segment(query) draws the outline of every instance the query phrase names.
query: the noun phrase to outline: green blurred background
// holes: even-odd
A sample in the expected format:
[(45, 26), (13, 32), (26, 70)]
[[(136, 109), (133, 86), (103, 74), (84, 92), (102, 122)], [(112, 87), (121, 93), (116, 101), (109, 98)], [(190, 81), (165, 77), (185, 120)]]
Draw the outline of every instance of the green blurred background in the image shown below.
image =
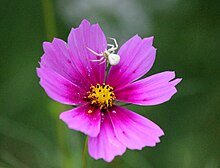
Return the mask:
[(129, 106), (129, 108), (147, 117), (159, 125), (165, 132), (165, 136), (161, 138), (161, 143), (154, 148), (145, 148), (141, 151), (135, 151), (127, 150), (123, 157), (118, 157), (111, 163), (106, 163), (101, 160), (95, 161), (88, 156), (88, 168), (134, 168), (138, 167), (155, 168), (220, 168), (220, 80), (219, 76), (220, 70), (219, 50), (220, 38), (220, 1), (214, 0), (210, 1), (200, 0), (101, 0), (58, 0), (54, 1), (46, 0), (0, 0), (0, 136), (0, 168), (79, 168), (83, 166), (81, 162), (85, 136), (78, 132), (70, 130), (58, 119), (59, 113), (71, 107), (64, 106), (49, 99), (39, 84), (39, 80), (36, 75), (36, 68), (43, 52), (42, 47), (42, 41), (51, 41), (54, 36), (66, 40), (71, 27), (77, 27), (84, 17), (94, 23), (98, 22), (107, 36), (115, 37), (121, 45), (136, 33), (144, 37), (155, 35), (155, 45), (157, 49), (157, 58), (153, 68), (148, 75), (167, 70), (175, 70), (178, 78), (182, 76), (183, 80), (177, 87), (179, 92), (170, 101), (160, 105), (151, 107)]

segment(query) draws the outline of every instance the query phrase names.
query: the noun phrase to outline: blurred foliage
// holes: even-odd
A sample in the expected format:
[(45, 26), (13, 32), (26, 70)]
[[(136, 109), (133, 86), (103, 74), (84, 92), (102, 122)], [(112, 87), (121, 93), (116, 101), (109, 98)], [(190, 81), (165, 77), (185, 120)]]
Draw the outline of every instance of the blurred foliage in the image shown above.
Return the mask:
[[(118, 157), (111, 163), (106, 163), (101, 160), (95, 161), (88, 156), (88, 167), (113, 168), (121, 167), (132, 168), (138, 167), (159, 168), (173, 167), (182, 168), (215, 168), (220, 167), (220, 102), (220, 80), (219, 76), (220, 70), (219, 62), (220, 26), (220, 18), (219, 11), (220, 1), (188, 0), (139, 0), (135, 1), (131, 0), (124, 1), (115, 0), (111, 1), (103, 0), (63, 0), (51, 1), (53, 5), (51, 9), (47, 10), (51, 6), (47, 6), (44, 13), (42, 3), (47, 4), (48, 0), (37, 1), (24, 0), (20, 1), (12, 0), (0, 0), (0, 7), (0, 86), (0, 167), (9, 168), (66, 168), (81, 167), (81, 160), (85, 136), (78, 132), (69, 130), (58, 118), (59, 113), (71, 107), (64, 106), (49, 99), (39, 84), (39, 80), (36, 75), (36, 68), (42, 54), (42, 42), (47, 40), (54, 35), (59, 38), (66, 39), (72, 26), (77, 26), (84, 17), (93, 22), (99, 22), (107, 35), (116, 37), (121, 45), (133, 35), (137, 33), (143, 37), (154, 35), (157, 52), (157, 57), (154, 67), (147, 75), (166, 70), (175, 70), (178, 77), (182, 77), (184, 81), (177, 87), (179, 92), (168, 102), (161, 105), (149, 107), (129, 106), (129, 108), (149, 118), (162, 127), (166, 135), (161, 138), (161, 143), (154, 148), (145, 148), (141, 151), (127, 151), (122, 157)], [(55, 35), (55, 30), (48, 31), (46, 15), (53, 16), (49, 13), (53, 10), (57, 34)], [(67, 19), (72, 17), (72, 21)], [(49, 21), (52, 25), (54, 21)]]

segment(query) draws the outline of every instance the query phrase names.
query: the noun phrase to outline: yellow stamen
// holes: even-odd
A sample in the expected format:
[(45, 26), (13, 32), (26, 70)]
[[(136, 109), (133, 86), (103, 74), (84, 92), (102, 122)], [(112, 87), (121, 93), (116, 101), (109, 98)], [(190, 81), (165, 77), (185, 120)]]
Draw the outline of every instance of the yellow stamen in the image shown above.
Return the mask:
[(109, 107), (111, 107), (113, 104), (113, 102), (115, 99), (116, 98), (115, 95), (113, 91), (113, 87), (109, 86), (110, 85), (102, 84), (104, 85), (97, 84), (96, 86), (92, 86), (90, 87), (90, 91), (88, 93), (88, 99), (90, 99), (92, 105), (93, 104), (99, 106), (101, 110), (106, 109)]
[(91, 109), (89, 110), (88, 111), (89, 114), (93, 112)]

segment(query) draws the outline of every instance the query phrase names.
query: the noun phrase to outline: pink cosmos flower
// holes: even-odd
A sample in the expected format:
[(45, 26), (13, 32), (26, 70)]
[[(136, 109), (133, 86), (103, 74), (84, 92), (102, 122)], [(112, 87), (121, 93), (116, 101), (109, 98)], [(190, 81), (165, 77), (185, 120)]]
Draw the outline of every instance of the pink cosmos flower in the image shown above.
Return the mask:
[(40, 84), (44, 89), (50, 98), (63, 104), (78, 105), (78, 107), (62, 113), (59, 118), (64, 121), (70, 129), (78, 130), (89, 136), (88, 143), (89, 154), (95, 159), (103, 159), (108, 162), (112, 161), (115, 156), (124, 154), (126, 148), (140, 150), (146, 146), (152, 147), (161, 141), (158, 138), (164, 134), (160, 127), (148, 119), (118, 105), (117, 101), (147, 106), (160, 104), (169, 100), (177, 91), (175, 87), (182, 79), (174, 79), (176, 74), (172, 71), (165, 71), (137, 81), (141, 77), (149, 71), (155, 61), (156, 50), (152, 45), (153, 41), (153, 37), (141, 39), (137, 34), (119, 48), (118, 54), (121, 58), (119, 64), (110, 67), (108, 75), (105, 80), (106, 70), (106, 64), (100, 64), (100, 62), (91, 62), (100, 58), (90, 51), (89, 48), (98, 53), (103, 53), (107, 48), (107, 42), (104, 34), (98, 24), (91, 25), (87, 20), (83, 20), (79, 27), (72, 29), (69, 35), (67, 43), (60, 39), (55, 38), (52, 42), (43, 42), (44, 53), (40, 62), (40, 68), (37, 68), (37, 73), (40, 79)]

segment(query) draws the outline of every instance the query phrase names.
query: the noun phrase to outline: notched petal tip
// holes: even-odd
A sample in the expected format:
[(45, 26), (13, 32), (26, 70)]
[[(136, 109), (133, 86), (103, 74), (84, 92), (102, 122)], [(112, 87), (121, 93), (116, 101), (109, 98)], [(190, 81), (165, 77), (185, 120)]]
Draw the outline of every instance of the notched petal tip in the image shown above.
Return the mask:
[(79, 28), (86, 27), (91, 25), (89, 21), (85, 19), (83, 19), (79, 26)]
[(55, 37), (55, 39), (54, 37), (51, 43), (53, 44), (58, 42), (59, 44), (59, 42), (64, 43), (62, 42), (67, 43), (61, 39)]
[(152, 46), (153, 45), (154, 37), (154, 36), (147, 37), (143, 38), (137, 34), (135, 35), (130, 39), (134, 39), (132, 38), (136, 39), (135, 38), (139, 40), (141, 40), (147, 43), (147, 44)]
[(81, 24), (90, 24), (90, 23), (85, 17), (81, 22)]
[(175, 79), (169, 83), (174, 86), (175, 86), (181, 82), (182, 80), (182, 78), (176, 78), (178, 79)]
[(51, 42), (48, 42), (46, 41), (42, 43), (43, 48), (44, 52), (45, 52), (48, 46), (51, 45)]
[(154, 40), (154, 36), (149, 36), (151, 37), (147, 37), (153, 41)]
[(151, 46), (155, 49), (157, 49), (153, 46), (154, 36), (149, 36), (151, 37), (144, 38), (143, 41), (144, 41), (148, 44), (147, 45)]
[[(39, 78), (40, 78), (40, 68), (38, 66), (36, 69), (36, 73)], [(40, 63), (39, 62), (39, 64), (40, 64)]]

